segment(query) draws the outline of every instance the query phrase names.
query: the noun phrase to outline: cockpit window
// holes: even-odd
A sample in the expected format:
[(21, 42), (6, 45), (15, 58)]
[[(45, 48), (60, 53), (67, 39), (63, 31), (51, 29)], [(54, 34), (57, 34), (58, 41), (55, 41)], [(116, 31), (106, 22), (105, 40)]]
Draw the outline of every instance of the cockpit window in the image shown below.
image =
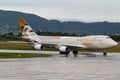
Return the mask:
[(110, 37), (106, 37), (106, 39), (110, 39)]

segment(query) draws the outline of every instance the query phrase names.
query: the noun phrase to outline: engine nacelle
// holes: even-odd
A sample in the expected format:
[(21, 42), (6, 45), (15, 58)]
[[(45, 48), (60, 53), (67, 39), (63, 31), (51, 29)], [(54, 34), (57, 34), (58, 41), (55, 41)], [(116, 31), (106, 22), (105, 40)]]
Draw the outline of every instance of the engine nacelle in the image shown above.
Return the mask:
[(44, 47), (40, 44), (36, 44), (32, 47), (34, 47), (34, 49), (38, 50), (42, 50), (43, 48)]
[(68, 50), (69, 49), (65, 46), (60, 46), (59, 49), (60, 52), (67, 52)]

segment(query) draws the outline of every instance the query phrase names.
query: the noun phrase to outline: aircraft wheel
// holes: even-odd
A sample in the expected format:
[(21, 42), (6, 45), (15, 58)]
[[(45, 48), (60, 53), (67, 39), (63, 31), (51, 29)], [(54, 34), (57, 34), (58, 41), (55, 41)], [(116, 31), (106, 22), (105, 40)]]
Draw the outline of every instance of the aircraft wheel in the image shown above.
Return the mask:
[(62, 55), (66, 53), (65, 52), (59, 52), (61, 56)]
[(68, 57), (69, 55), (69, 51), (65, 52), (65, 57)]
[(74, 50), (73, 53), (74, 57), (78, 57), (78, 51)]
[(107, 53), (105, 52), (102, 54), (105, 56), (107, 56)]

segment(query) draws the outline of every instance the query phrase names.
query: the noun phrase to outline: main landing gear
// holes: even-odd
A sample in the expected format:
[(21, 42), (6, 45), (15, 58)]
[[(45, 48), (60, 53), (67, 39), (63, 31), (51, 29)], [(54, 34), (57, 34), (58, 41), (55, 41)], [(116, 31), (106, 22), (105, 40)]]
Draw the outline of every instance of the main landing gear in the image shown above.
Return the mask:
[(68, 57), (69, 55), (69, 51), (65, 52), (65, 57)]
[(73, 55), (74, 57), (78, 57), (78, 50), (73, 50)]
[(103, 54), (106, 58), (107, 54), (106, 49), (103, 53)]
[(69, 51), (65, 52), (60, 52), (60, 55), (65, 55), (65, 57), (68, 57), (69, 55)]
[[(65, 57), (68, 57), (70, 52), (68, 51), (66, 52), (60, 52), (60, 55), (65, 55)], [(78, 57), (78, 50), (73, 50), (73, 55), (74, 57)], [(103, 56), (106, 57), (107, 55), (106, 49), (103, 53)], [(87, 53), (87, 55), (88, 55), (88, 54)], [(90, 55), (90, 54), (89, 53), (89, 55)], [(92, 56), (93, 56), (93, 55), (92, 54)], [(94, 54), (94, 56), (95, 56), (95, 55)]]
[[(65, 57), (68, 57), (70, 52), (68, 51), (66, 52), (60, 52), (60, 55), (65, 55)], [(78, 57), (78, 50), (73, 50), (73, 55), (74, 57)]]

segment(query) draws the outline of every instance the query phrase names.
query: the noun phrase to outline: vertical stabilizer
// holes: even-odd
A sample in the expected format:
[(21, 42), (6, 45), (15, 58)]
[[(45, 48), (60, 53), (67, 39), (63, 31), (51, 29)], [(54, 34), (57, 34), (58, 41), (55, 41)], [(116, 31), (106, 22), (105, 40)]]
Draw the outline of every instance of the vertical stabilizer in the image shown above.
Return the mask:
[(29, 25), (24, 19), (20, 18), (18, 20), (22, 34), (22, 37), (24, 37), (27, 36), (25, 37), (32, 35), (37, 35), (32, 29)]
[(39, 42), (40, 40), (38, 37), (38, 36), (33, 30), (30, 26), (24, 19), (20, 18), (19, 17), (18, 21), (22, 34), (22, 38), (26, 39), (33, 42), (34, 41), (35, 42)]

